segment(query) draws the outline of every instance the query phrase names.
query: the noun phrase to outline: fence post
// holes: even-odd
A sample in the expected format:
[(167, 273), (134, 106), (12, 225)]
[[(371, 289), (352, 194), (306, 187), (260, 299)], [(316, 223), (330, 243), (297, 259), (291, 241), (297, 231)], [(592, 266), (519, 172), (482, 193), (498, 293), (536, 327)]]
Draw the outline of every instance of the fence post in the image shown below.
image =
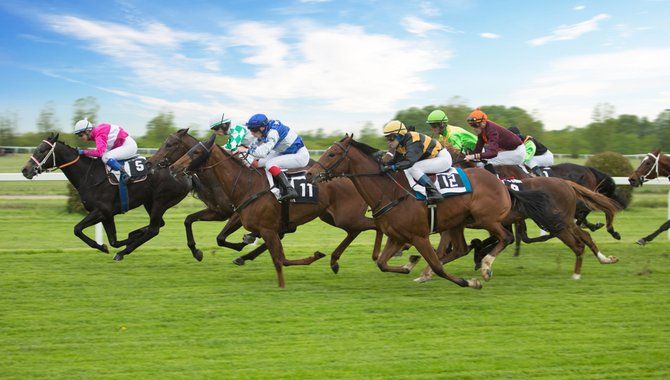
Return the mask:
[(102, 245), (103, 243), (103, 228), (102, 223), (97, 223), (95, 226), (95, 240), (98, 244)]

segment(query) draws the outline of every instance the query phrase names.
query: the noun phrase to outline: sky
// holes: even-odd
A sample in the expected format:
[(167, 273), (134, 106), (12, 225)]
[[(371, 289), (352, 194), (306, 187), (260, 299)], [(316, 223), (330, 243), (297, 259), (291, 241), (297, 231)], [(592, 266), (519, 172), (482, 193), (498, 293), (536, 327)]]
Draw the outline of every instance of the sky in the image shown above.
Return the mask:
[[(256, 1), (133, 1), (39, 1), (3, 0), (0, 5), (0, 113), (18, 114), (20, 132), (35, 131), (37, 115), (51, 101), (61, 128), (70, 131), (74, 100), (93, 95), (100, 104), (99, 120), (120, 125), (135, 135), (143, 135), (146, 123), (160, 112), (173, 112), (178, 126), (197, 125), (201, 130), (222, 113), (242, 125), (254, 113), (264, 113), (299, 131), (356, 132), (368, 121), (380, 127), (402, 109), (457, 101), (472, 107), (488, 105), (521, 106), (552, 130), (589, 124), (594, 106), (604, 102), (612, 104), (618, 114), (635, 114), (653, 119), (670, 105), (670, 0), (565, 1), (486, 1), (464, 0), (420, 1), (340, 1), (330, 0)], [(465, 126), (464, 120), (451, 120), (451, 124)]]

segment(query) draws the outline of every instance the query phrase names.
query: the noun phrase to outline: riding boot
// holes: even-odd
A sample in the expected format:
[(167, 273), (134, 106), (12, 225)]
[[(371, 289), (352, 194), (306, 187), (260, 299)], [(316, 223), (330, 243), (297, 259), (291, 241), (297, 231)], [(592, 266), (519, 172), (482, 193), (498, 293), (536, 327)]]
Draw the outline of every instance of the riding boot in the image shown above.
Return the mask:
[(534, 175), (538, 177), (542, 177), (543, 175), (541, 168), (538, 166), (534, 166), (536, 167), (531, 168), (531, 171)]
[(117, 160), (113, 158), (109, 158), (111, 159), (108, 159), (107, 164), (111, 169), (116, 170), (120, 172), (120, 176), (119, 181), (125, 184), (129, 183), (130, 177)]
[(485, 169), (495, 175), (498, 176), (498, 174), (495, 169), (493, 165), (488, 163), (484, 165), (484, 169)]
[(283, 202), (281, 201), (287, 200), (294, 199), (298, 197), (298, 193), (296, 191), (291, 185), (289, 181), (284, 172), (280, 172), (279, 174), (273, 177), (275, 183), (280, 189), (281, 193), (278, 201)]
[(429, 203), (436, 203), (442, 200), (443, 198), (441, 194), (427, 175), (424, 174), (418, 181), (421, 185), (425, 187), (426, 193), (426, 201)]

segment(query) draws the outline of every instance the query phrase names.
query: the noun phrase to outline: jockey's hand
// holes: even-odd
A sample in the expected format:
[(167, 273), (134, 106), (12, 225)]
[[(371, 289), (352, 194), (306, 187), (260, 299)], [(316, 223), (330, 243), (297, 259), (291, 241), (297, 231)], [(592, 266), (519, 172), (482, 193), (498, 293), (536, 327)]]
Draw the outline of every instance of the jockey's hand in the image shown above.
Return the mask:
[(384, 173), (391, 171), (393, 172), (397, 171), (397, 167), (396, 164), (392, 164), (388, 165), (382, 165), (381, 168), (381, 172)]
[(77, 151), (78, 155), (84, 155), (84, 150), (79, 148), (77, 148)]
[(237, 151), (241, 153), (244, 153), (248, 151), (248, 148), (242, 145), (241, 145), (237, 147)]
[(471, 154), (469, 154), (464, 157), (465, 162), (466, 161), (471, 161), (475, 160), (475, 156)]
[(259, 163), (260, 162), (256, 159), (252, 161), (251, 166), (253, 168), (258, 168)]

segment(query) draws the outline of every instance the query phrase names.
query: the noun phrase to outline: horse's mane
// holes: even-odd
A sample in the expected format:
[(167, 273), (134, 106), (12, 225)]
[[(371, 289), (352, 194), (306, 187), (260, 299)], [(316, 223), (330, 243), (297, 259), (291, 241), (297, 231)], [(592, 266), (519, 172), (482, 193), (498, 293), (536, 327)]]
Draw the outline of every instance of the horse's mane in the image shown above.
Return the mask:
[(366, 144), (358, 141), (356, 141), (352, 138), (350, 141), (350, 144), (359, 150), (364, 154), (370, 157), (374, 158), (374, 154), (380, 151), (377, 149)]

